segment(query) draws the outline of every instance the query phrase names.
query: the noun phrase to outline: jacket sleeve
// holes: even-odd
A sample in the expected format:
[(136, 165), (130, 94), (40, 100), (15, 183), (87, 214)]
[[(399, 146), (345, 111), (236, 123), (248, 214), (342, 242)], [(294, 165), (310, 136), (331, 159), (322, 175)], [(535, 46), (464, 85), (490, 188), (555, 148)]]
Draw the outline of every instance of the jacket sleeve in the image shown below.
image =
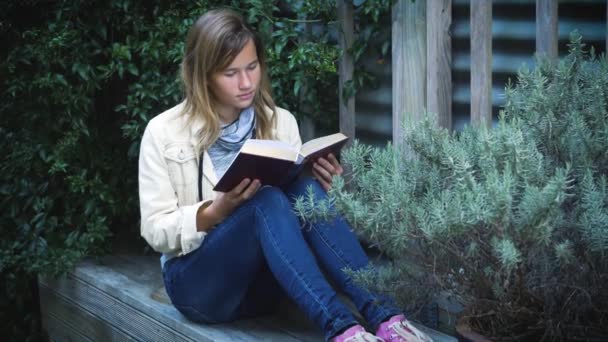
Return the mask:
[(141, 216), (141, 235), (155, 251), (163, 253), (171, 253), (186, 254), (198, 248), (201, 244), (206, 234), (205, 232), (198, 232), (196, 228), (196, 215), (200, 206), (210, 204), (211, 200), (196, 203), (192, 205), (178, 206), (178, 200), (170, 180), (167, 163), (163, 155), (162, 145), (157, 139), (150, 124), (146, 128), (141, 144), (139, 159), (139, 193)]

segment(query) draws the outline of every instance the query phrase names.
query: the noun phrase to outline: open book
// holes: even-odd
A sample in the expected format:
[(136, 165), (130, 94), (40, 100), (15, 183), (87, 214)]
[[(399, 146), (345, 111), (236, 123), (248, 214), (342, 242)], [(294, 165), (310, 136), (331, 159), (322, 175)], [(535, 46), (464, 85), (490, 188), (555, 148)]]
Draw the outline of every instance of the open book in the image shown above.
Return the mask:
[(212, 190), (226, 192), (231, 190), (246, 178), (260, 180), (262, 185), (282, 186), (295, 178), (309, 161), (320, 157), (324, 157), (331, 153), (337, 153), (347, 141), (348, 137), (341, 133), (337, 133), (311, 140), (304, 144), (299, 151), (287, 143), (281, 141), (250, 139), (244, 143), (240, 151), (216, 185)]

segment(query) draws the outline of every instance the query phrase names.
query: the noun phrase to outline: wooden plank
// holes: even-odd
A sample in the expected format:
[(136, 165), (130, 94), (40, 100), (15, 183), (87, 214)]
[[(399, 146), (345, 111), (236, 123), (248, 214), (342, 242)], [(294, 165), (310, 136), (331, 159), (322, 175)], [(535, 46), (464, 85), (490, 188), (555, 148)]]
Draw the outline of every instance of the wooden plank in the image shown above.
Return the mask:
[(348, 0), (337, 0), (338, 20), (340, 24), (339, 33), (339, 45), (342, 51), (342, 55), (339, 64), (339, 119), (340, 131), (351, 138), (348, 144), (350, 145), (355, 137), (355, 98), (351, 97), (345, 101), (344, 94), (344, 88), (345, 84), (353, 79), (354, 63), (353, 57), (349, 52), (352, 46), (354, 38), (354, 24), (353, 17), (354, 11), (352, 1)]
[(551, 59), (556, 59), (558, 55), (558, 4), (557, 0), (536, 0), (536, 50), (539, 55), (543, 55)]
[[(45, 326), (49, 332), (51, 340), (83, 340), (78, 336), (86, 336), (95, 341), (192, 341), (258, 341), (263, 340), (291, 342), (302, 341), (310, 342), (323, 340), (320, 331), (307, 322), (301, 313), (293, 315), (294, 310), (284, 307), (277, 316), (269, 316), (226, 324), (205, 325), (189, 322), (170, 304), (151, 299), (152, 293), (159, 292), (160, 276), (160, 268), (158, 257), (148, 256), (122, 255), (105, 257), (96, 261), (86, 260), (77, 266), (68, 276), (57, 279), (39, 278), (41, 293), (41, 305)], [(454, 338), (439, 333), (418, 325), (422, 329), (428, 332), (435, 341), (456, 342)]]
[(492, 2), (485, 0), (472, 0), (470, 5), (471, 21), (471, 39), (470, 37), (471, 48), (471, 124), (475, 126), (482, 126), (491, 127), (492, 121), (492, 17)]
[(50, 324), (47, 330), (51, 336), (56, 336), (58, 340), (64, 341), (68, 340), (83, 341), (83, 340), (100, 341), (130, 342), (136, 340), (125, 333), (108, 324), (98, 317), (83, 309), (76, 303), (59, 295), (49, 287), (44, 285), (40, 287), (40, 303), (43, 316)]
[(392, 96), (393, 110), (392, 114), (393, 134), (393, 144), (397, 147), (401, 145), (404, 125), (409, 128), (423, 119), (426, 107), (426, 0), (418, 0), (414, 2), (410, 0), (398, 0), (392, 7)]
[[(301, 341), (266, 321), (244, 320), (229, 324), (203, 325), (190, 322), (178, 312), (172, 305), (152, 300), (151, 293), (157, 289), (157, 279), (146, 280), (146, 274), (160, 278), (160, 266), (156, 257), (152, 262), (140, 260), (137, 268), (126, 264), (123, 260), (117, 262), (116, 258), (104, 258), (105, 266), (88, 260), (79, 265), (67, 278), (54, 280), (41, 278), (41, 283), (52, 288), (63, 296), (77, 303), (84, 309), (98, 316), (105, 321), (123, 331), (127, 331), (141, 340), (186, 341), (190, 340), (203, 341), (253, 341), (262, 340)], [(144, 268), (146, 264), (154, 266), (155, 272)], [(114, 271), (112, 267), (123, 268), (119, 271)]]
[(70, 325), (51, 314), (45, 317), (46, 322), (45, 325), (45, 330), (49, 336), (49, 340), (53, 342), (93, 342), (95, 341), (86, 336), (74, 331)]
[(439, 126), (450, 129), (452, 125), (452, 105), (451, 47), (450, 28), (452, 19), (451, 12), (451, 0), (435, 0), (433, 1), (428, 1), (426, 10), (427, 18), (427, 105), (428, 112), (437, 113), (437, 122)]
[[(159, 324), (156, 320), (150, 318), (142, 311), (134, 308), (90, 284), (74, 277), (70, 276), (54, 280), (48, 279), (43, 279), (41, 288), (46, 287), (51, 288), (57, 293), (70, 301), (78, 304), (77, 309), (91, 313), (97, 316), (108, 325), (112, 326), (121, 331), (127, 332), (132, 336), (137, 336), (137, 340), (164, 341), (195, 341), (172, 329), (168, 329)], [(213, 339), (203, 337), (202, 341), (213, 341)], [(107, 274), (100, 273), (100, 276), (106, 277)], [(121, 291), (115, 288), (114, 291)]]

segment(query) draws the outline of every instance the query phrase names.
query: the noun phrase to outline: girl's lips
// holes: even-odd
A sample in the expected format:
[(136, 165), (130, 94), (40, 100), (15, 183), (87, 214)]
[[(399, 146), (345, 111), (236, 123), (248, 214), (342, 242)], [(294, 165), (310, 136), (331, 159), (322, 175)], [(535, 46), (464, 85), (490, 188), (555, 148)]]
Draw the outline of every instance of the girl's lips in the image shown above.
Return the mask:
[(253, 97), (253, 96), (255, 92), (253, 91), (245, 94), (239, 95), (237, 97), (242, 100), (248, 100)]

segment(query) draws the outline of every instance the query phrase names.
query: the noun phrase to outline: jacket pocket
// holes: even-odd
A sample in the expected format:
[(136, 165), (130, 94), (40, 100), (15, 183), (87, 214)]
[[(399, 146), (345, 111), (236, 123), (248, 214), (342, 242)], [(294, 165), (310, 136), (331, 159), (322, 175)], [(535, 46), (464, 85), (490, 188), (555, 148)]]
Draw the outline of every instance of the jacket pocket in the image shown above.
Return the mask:
[(191, 185), (196, 183), (197, 177), (197, 157), (194, 148), (188, 143), (174, 143), (167, 145), (164, 154), (168, 167), (168, 170), (171, 182), (176, 188), (186, 185)]
[(164, 154), (168, 169), (170, 180), (178, 200), (178, 206), (194, 204), (197, 199), (197, 189), (198, 165), (195, 150), (190, 143), (179, 143), (167, 144)]

